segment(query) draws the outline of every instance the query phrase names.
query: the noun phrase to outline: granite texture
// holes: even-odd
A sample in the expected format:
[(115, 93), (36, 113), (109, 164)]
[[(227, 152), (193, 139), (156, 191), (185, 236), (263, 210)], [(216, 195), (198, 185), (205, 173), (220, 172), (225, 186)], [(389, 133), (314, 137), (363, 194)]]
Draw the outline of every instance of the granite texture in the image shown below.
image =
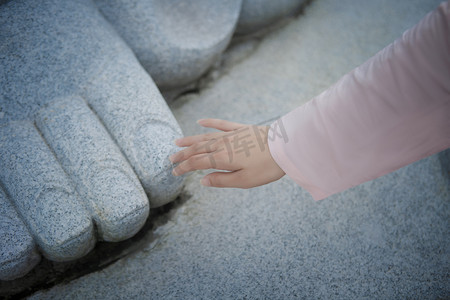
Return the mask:
[(151, 207), (161, 206), (174, 200), (181, 190), (184, 177), (176, 177), (171, 174), (172, 165), (167, 157), (180, 149), (174, 145), (173, 141), (182, 136), (181, 130), (173, 115), (152, 80), (141, 67), (131, 68), (136, 62), (133, 56), (119, 56), (114, 58), (114, 64), (105, 67), (97, 78), (92, 78), (85, 90), (86, 99), (112, 135), (132, 166), (149, 197)]
[(135, 0), (130, 1), (124, 0), (95, 0), (96, 4), (104, 15), (112, 24), (133, 50), (141, 63), (153, 78), (158, 87), (165, 89), (173, 88), (190, 83), (204, 73), (227, 46), (234, 31), (241, 7), (241, 0), (214, 1), (204, 0), (183, 1)]
[(250, 34), (284, 17), (295, 14), (305, 4), (306, 0), (281, 0), (277, 1), (265, 0), (243, 0), (241, 11), (236, 29), (236, 34)]
[[(108, 267), (63, 285), (35, 293), (30, 299), (240, 299), (447, 299), (450, 294), (450, 232), (450, 150), (409, 165), (395, 172), (318, 202), (313, 201), (309, 194), (286, 177), (274, 183), (249, 190), (206, 188), (199, 183), (203, 173), (194, 173), (187, 178), (185, 192), (193, 196), (169, 216), (168, 222), (148, 234), (148, 241), (142, 249)], [(185, 133), (189, 135), (206, 131), (194, 123), (199, 118), (218, 117), (246, 123), (262, 123), (284, 113), (305, 102), (322, 91), (350, 70), (364, 61), (421, 19), (426, 13), (437, 6), (440, 1), (407, 0), (395, 1), (323, 0), (312, 2), (296, 20), (266, 37), (245, 60), (241, 61), (203, 91), (179, 99), (171, 106)]]
[[(41, 1), (15, 0), (0, 5), (0, 118), (2, 149), (0, 174), (1, 182), (14, 202), (36, 243), (45, 256), (52, 260), (67, 260), (79, 257), (91, 249), (97, 237), (90, 216), (95, 220), (100, 239), (112, 241), (125, 239), (139, 230), (147, 217), (149, 206), (156, 207), (172, 201), (182, 188), (183, 179), (172, 176), (168, 156), (178, 150), (172, 141), (182, 135), (180, 128), (153, 81), (141, 66), (130, 49), (103, 17), (91, 1), (46, 0)], [(33, 125), (34, 121), (38, 123), (42, 134)], [(149, 204), (142, 186), (149, 198)], [(42, 195), (36, 194), (41, 189)], [(1, 234), (8, 234), (2, 229)], [(75, 185), (81, 196), (75, 190)]]
[(36, 118), (36, 124), (45, 139), (55, 154), (65, 171), (71, 178), (82, 200), (83, 200), (97, 226), (99, 238), (108, 241), (119, 241), (133, 236), (144, 224), (149, 214), (149, 205), (146, 195), (135, 174), (115, 143), (111, 139), (108, 133), (95, 115), (80, 97), (67, 97), (62, 99), (57, 99), (39, 111)]
[(12, 280), (23, 276), (29, 272), (40, 260), (40, 256), (37, 251), (36, 246), (33, 239), (1, 187), (0, 188), (0, 280)]
[[(0, 69), (2, 117), (0, 121), (23, 119), (33, 119), (35, 114), (41, 107), (55, 99), (71, 95), (78, 95), (84, 98), (99, 117), (109, 133), (130, 162), (150, 197), (150, 205), (157, 206), (169, 202), (175, 198), (181, 187), (182, 180), (173, 178), (168, 170), (167, 157), (176, 150), (172, 139), (181, 135), (181, 131), (173, 116), (152, 80), (139, 64), (132, 52), (100, 14), (90, 1), (44, 1), (39, 3), (18, 0), (6, 4), (0, 7), (1, 33), (2, 49), (0, 58), (5, 68)], [(164, 192), (150, 190), (151, 186), (159, 187), (160, 182), (165, 182)]]
[(446, 299), (450, 292), (448, 279), (449, 263), (449, 202), (450, 192), (448, 179), (442, 173), (450, 171), (449, 165), (443, 168), (439, 156), (435, 155), (391, 174), (317, 203), (304, 191), (286, 177), (276, 183), (249, 190), (226, 189), (221, 190), (202, 187), (199, 183), (201, 176), (197, 174), (187, 179), (187, 191), (193, 194), (192, 198), (172, 216), (171, 220), (152, 234), (157, 237), (139, 251), (105, 269), (82, 277), (69, 283), (36, 293), (29, 299), (274, 299)]
[(69, 179), (44, 141), (32, 123), (16, 121), (0, 126), (0, 170), (0, 180), (3, 184), (7, 193), (11, 198), (37, 244), (44, 255), (51, 260), (64, 261), (79, 258), (91, 250), (95, 243), (93, 225), (89, 216), (82, 204)]

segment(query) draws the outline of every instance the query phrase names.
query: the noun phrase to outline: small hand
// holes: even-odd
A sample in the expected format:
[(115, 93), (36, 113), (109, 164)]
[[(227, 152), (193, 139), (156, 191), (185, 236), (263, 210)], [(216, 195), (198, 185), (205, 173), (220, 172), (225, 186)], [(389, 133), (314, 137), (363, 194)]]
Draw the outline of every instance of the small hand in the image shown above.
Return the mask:
[(270, 153), (267, 141), (268, 137), (269, 126), (246, 125), (218, 119), (203, 119), (198, 121), (201, 126), (221, 130), (221, 132), (217, 132), (185, 137), (175, 141), (176, 145), (186, 148), (174, 154), (169, 158), (172, 163), (179, 163), (172, 173), (176, 176), (192, 171), (202, 169), (220, 169), (228, 172), (214, 172), (207, 175), (200, 181), (204, 186), (221, 187), (251, 188), (272, 182), (281, 178), (285, 173), (276, 163)]

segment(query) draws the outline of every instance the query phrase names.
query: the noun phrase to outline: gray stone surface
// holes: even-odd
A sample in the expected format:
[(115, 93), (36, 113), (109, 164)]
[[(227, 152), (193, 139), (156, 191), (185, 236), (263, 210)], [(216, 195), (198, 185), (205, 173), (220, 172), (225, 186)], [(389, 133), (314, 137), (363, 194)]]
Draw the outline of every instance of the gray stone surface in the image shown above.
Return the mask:
[(3, 184), (7, 193), (11, 198), (43, 254), (51, 260), (62, 261), (79, 258), (91, 250), (95, 243), (93, 225), (87, 212), (84, 208), (68, 177), (60, 166), (32, 123), (16, 121), (0, 127), (0, 176), (0, 180)]
[[(19, 119), (32, 119), (35, 112), (48, 102), (69, 95), (81, 95), (95, 111), (108, 131), (124, 153), (142, 182), (153, 206), (161, 205), (174, 199), (181, 188), (182, 182), (179, 178), (174, 179), (166, 162), (168, 155), (177, 149), (172, 142), (174, 137), (181, 135), (181, 131), (172, 114), (151, 79), (138, 63), (131, 51), (99, 13), (90, 1), (45, 1), (38, 3), (18, 0), (0, 6), (1, 27), (0, 38), (2, 44), (0, 58), (5, 68), (0, 68), (1, 90), (0, 104), (2, 111), (0, 122)], [(154, 186), (160, 188), (154, 191), (149, 189)]]
[[(195, 173), (187, 178), (186, 191), (193, 196), (173, 214), (167, 223), (148, 235), (148, 242), (144, 248), (106, 268), (73, 281), (33, 295), (30, 299), (131, 299), (409, 299), (446, 299), (450, 294), (449, 270), (450, 244), (450, 187), (450, 154), (449, 149), (390, 174), (316, 203), (307, 193), (286, 177), (275, 183), (249, 190), (207, 188), (200, 185), (201, 173)], [(439, 1), (406, 0), (398, 1), (318, 0), (312, 2), (303, 15), (287, 26), (267, 36), (249, 57), (232, 68), (206, 90), (183, 98), (173, 104), (174, 112), (186, 134), (205, 132), (195, 122), (198, 118), (219, 117), (249, 123), (257, 123), (284, 113), (321, 92), (340, 77), (392, 41), (437, 5)]]
[[(89, 208), (99, 226), (100, 238), (108, 240), (119, 240), (130, 236), (140, 228), (148, 212), (145, 198), (129, 168), (124, 166), (125, 159), (130, 163), (150, 199), (150, 206), (155, 207), (170, 202), (177, 196), (182, 186), (183, 178), (173, 178), (167, 157), (177, 149), (172, 142), (181, 135), (181, 130), (154, 83), (136, 59), (133, 53), (99, 12), (91, 0), (61, 1), (52, 0), (40, 1), (16, 0), (0, 5), (0, 126), (4, 126), (0, 137), (6, 144), (0, 151), (8, 157), (0, 162), (8, 166), (0, 169), (0, 176), (2, 183), (15, 202), (41, 251), (50, 259), (65, 260), (78, 257), (90, 249), (95, 240), (90, 219), (85, 212), (71, 220), (71, 215), (81, 211), (88, 195), (92, 198), (102, 195), (97, 201), (103, 205)], [(77, 196), (58, 161), (45, 142), (53, 146), (57, 155), (68, 171), (71, 164), (80, 164), (80, 169), (72, 168), (72, 177), (82, 192), (82, 186), (96, 188), (83, 193), (83, 201), (75, 205)], [(87, 113), (66, 102), (67, 111), (57, 111), (58, 100), (75, 96), (81, 96), (95, 112)], [(22, 122), (34, 122), (36, 113), (50, 103), (54, 103), (55, 115), (48, 111), (42, 112), (49, 122), (40, 121), (46, 140), (30, 125)], [(121, 157), (123, 174), (107, 163), (88, 163), (119, 151), (115, 142), (126, 157)], [(16, 132), (14, 126), (24, 128), (25, 132)], [(39, 188), (44, 190), (43, 196), (35, 195)], [(68, 142), (81, 142), (76, 147)], [(42, 202), (37, 197), (45, 197), (47, 202)], [(11, 138), (16, 133), (21, 139)], [(129, 198), (134, 194), (135, 200)]]
[(168, 159), (169, 155), (175, 152), (179, 148), (174, 145), (173, 141), (182, 135), (181, 129), (152, 80), (141, 67), (131, 68), (136, 62), (133, 57), (124, 56), (114, 57), (114, 63), (104, 68), (102, 73), (91, 81), (86, 87), (85, 93), (90, 105), (113, 136), (135, 171), (149, 197), (151, 207), (157, 207), (174, 200), (181, 190), (183, 183), (183, 177), (174, 177), (171, 173), (172, 165)]
[(217, 57), (226, 47), (234, 31), (239, 15), (242, 0), (212, 1), (206, 0), (184, 1), (135, 0), (131, 1), (125, 0), (95, 0), (96, 3), (101, 11), (112, 24), (133, 50), (140, 61), (159, 87), (165, 89), (177, 87), (189, 83), (206, 71)]
[(23, 276), (31, 270), (40, 260), (40, 256), (37, 252), (36, 246), (33, 239), (12, 205), (1, 187), (0, 188), (0, 280), (12, 280)]
[(111, 139), (108, 133), (100, 122), (84, 101), (78, 97), (69, 97), (62, 99), (57, 99), (39, 111), (36, 120), (37, 126), (45, 139), (56, 155), (63, 168), (73, 181), (80, 196), (95, 221), (100, 238), (107, 241), (119, 241), (133, 236), (144, 224), (149, 214), (149, 205), (146, 195), (135, 174), (115, 143)]
[(248, 34), (256, 31), (286, 16), (294, 14), (299, 11), (299, 10), (306, 1), (304, 0), (283, 0), (279, 1), (263, 0), (243, 0), (241, 11), (236, 29), (236, 34)]
[(194, 196), (173, 215), (172, 220), (153, 233), (158, 238), (138, 252), (103, 270), (36, 294), (29, 299), (273, 299), (397, 299), (414, 298), (427, 299), (446, 298), (450, 292), (448, 282), (449, 254), (449, 184), (442, 176), (443, 169), (438, 156), (434, 156), (399, 171), (323, 201), (314, 202), (310, 196), (287, 178), (273, 184), (250, 190), (219, 190), (200, 187), (198, 174), (187, 179), (187, 189)]

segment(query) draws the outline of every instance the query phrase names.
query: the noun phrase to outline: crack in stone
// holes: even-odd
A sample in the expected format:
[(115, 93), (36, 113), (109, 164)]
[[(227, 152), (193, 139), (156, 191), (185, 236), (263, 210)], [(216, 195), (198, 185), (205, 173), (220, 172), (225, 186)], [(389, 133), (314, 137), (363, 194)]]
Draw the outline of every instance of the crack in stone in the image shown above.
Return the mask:
[(98, 242), (95, 248), (87, 255), (77, 260), (73, 261), (60, 263), (47, 260), (43, 257), (41, 262), (29, 273), (25, 276), (11, 281), (0, 281), (0, 297), (7, 299), (19, 299), (24, 298), (38, 291), (48, 289), (58, 284), (64, 284), (90, 273), (101, 271), (121, 259), (139, 251), (152, 243), (158, 243), (159, 236), (155, 234), (155, 230), (159, 227), (167, 224), (178, 209), (181, 206), (192, 197), (187, 191), (183, 190), (175, 200), (168, 204), (157, 208), (151, 209), (150, 216), (141, 230), (134, 236), (122, 242)]

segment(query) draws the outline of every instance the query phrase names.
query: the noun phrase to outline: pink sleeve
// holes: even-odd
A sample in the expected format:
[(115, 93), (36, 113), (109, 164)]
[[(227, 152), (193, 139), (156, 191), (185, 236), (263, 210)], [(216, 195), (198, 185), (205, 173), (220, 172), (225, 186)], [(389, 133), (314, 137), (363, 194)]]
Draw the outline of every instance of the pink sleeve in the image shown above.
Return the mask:
[(393, 171), (399, 168), (450, 147), (450, 1), (442, 4), (396, 41), (378, 53), (362, 65), (347, 74), (326, 91), (281, 118), (272, 124), (269, 133), (269, 146), (271, 154), (279, 166), (297, 183), (310, 192), (316, 201), (331, 195)]

